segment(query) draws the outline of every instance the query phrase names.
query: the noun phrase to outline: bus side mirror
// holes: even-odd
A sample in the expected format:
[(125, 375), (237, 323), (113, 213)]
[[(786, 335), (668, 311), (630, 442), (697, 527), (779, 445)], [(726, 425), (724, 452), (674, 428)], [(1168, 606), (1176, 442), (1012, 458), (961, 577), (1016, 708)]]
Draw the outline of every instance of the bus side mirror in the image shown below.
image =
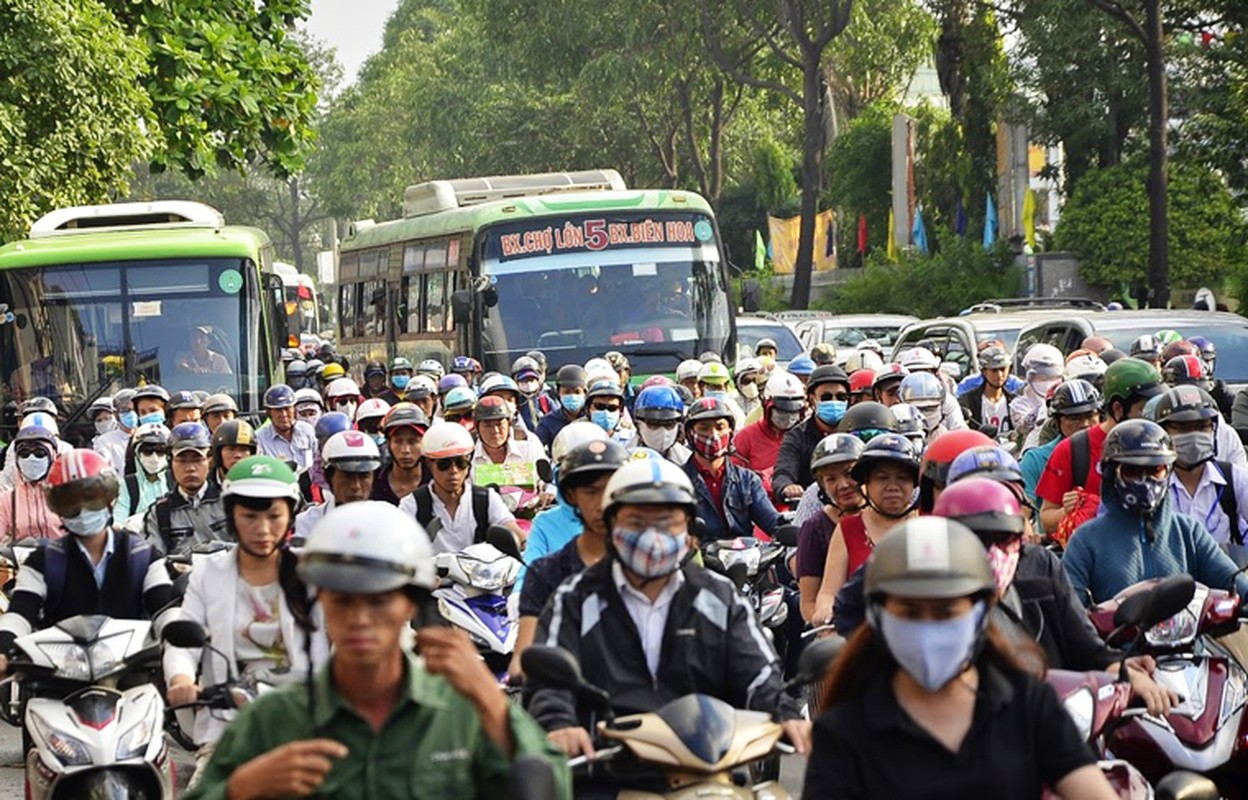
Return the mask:
[(495, 287), (491, 285), (483, 291), (481, 295), (484, 306), (488, 308), (492, 308), (497, 306), (499, 299), (498, 291)]
[(747, 279), (742, 282), (742, 307), (745, 312), (750, 313), (755, 313), (761, 309), (761, 302), (762, 292), (760, 282), (754, 279)]
[(467, 290), (459, 290), (452, 293), (451, 300), (453, 316), (457, 323), (470, 319), (471, 303), (471, 293)]

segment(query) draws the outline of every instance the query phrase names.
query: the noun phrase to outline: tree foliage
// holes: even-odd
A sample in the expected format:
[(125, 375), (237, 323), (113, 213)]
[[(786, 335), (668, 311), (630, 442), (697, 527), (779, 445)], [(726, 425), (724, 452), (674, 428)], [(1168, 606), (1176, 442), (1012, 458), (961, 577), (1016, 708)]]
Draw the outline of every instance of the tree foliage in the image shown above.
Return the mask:
[[(1089, 283), (1116, 287), (1125, 284), (1137, 288), (1146, 281), (1148, 260), (1148, 202), (1145, 186), (1147, 164), (1136, 159), (1117, 166), (1084, 174), (1066, 205), (1054, 235), (1056, 248), (1079, 254), (1081, 275)], [(1169, 187), (1170, 231), (1170, 267), (1173, 284), (1186, 287), (1220, 283), (1231, 271), (1245, 264), (1244, 229), (1240, 211), (1222, 179), (1205, 167), (1172, 161)]]

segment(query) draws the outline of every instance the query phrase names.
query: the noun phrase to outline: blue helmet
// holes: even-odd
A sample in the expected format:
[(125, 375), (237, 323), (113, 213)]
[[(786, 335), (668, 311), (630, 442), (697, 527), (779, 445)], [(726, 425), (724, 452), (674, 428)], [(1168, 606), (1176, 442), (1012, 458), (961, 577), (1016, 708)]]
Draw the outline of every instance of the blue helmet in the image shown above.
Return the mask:
[(265, 392), (263, 400), (265, 408), (289, 408), (294, 406), (296, 401), (294, 390), (289, 386), (285, 384), (277, 384), (272, 386)]
[(198, 422), (184, 422), (175, 426), (169, 433), (168, 444), (171, 450), (175, 453), (184, 449), (194, 449), (207, 452), (211, 449), (211, 434), (206, 426)]
[(802, 376), (808, 376), (815, 370), (816, 365), (811, 357), (804, 355), (800, 355), (790, 361), (787, 367), (787, 371), (792, 374)]
[(354, 429), (354, 425), (350, 417), (342, 412), (332, 411), (320, 416), (313, 428), (320, 447), (333, 435), (340, 432)]
[(677, 390), (670, 386), (655, 385), (645, 388), (637, 395), (632, 413), (633, 417), (638, 420), (658, 422), (667, 421), (678, 421), (683, 418), (685, 411), (685, 404)]
[(962, 452), (950, 464), (947, 474), (946, 485), (970, 476), (987, 478), (999, 482), (1024, 482), (1019, 462), (1008, 452), (1002, 448), (994, 445), (982, 445)]
[(438, 389), (439, 393), (444, 395), (453, 389), (459, 387), (467, 387), (468, 383), (462, 375), (452, 373), (440, 378), (438, 384)]
[(494, 374), (483, 380), (480, 387), (480, 395), (483, 397), (498, 392), (511, 392), (518, 398), (520, 394), (519, 387), (511, 377), (499, 374)]
[(451, 372), (456, 372), (463, 373), (465, 372), (477, 374), (481, 373), (482, 369), (480, 363), (475, 359), (468, 356), (460, 355), (453, 358), (451, 366)]

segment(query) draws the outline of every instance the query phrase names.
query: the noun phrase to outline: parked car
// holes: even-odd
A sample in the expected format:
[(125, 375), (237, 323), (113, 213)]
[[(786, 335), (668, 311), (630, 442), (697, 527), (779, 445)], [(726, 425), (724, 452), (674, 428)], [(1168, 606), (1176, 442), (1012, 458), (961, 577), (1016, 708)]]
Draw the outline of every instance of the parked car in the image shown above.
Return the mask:
[(1132, 341), (1140, 336), (1171, 328), (1186, 337), (1200, 335), (1212, 340), (1217, 348), (1216, 375), (1236, 390), (1248, 384), (1248, 319), (1235, 313), (1169, 309), (1145, 309), (1095, 313), (1067, 313), (1061, 317), (1038, 320), (1030, 324), (1018, 334), (1019, 352), (1038, 342), (1051, 343), (1065, 353), (1077, 349), (1085, 338), (1096, 335), (1109, 339), (1117, 349), (1128, 352)]
[(861, 342), (868, 339), (876, 340), (887, 353), (891, 349), (903, 328), (919, 321), (916, 316), (895, 314), (841, 314), (797, 321), (791, 320), (803, 345), (807, 350), (822, 342), (831, 343), (837, 348), (839, 361), (842, 351), (853, 349)]
[(766, 338), (774, 339), (777, 346), (777, 362), (783, 365), (802, 353), (803, 347), (794, 330), (789, 324), (770, 317), (747, 315), (736, 317), (737, 335), (737, 358), (752, 357), (760, 340)]

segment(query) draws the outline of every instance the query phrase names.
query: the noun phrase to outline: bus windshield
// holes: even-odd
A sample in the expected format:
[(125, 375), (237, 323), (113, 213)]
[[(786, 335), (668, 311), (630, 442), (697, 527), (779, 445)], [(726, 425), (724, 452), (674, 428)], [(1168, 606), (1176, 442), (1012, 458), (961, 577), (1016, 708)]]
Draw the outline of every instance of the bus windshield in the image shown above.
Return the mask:
[[(604, 218), (548, 219), (492, 228), (485, 233), (481, 271), (497, 294), (497, 305), (485, 308), (482, 348), (489, 367), (506, 371), (512, 359), (533, 348), (544, 352), (552, 364), (581, 363), (612, 349), (628, 355), (634, 375), (672, 372), (680, 361), (710, 351), (722, 354), (727, 350), (731, 328), (727, 289), (713, 228), (708, 218), (695, 214), (614, 214)], [(587, 244), (602, 230), (602, 247), (591, 250)]]
[(60, 400), (68, 410), (94, 395), (113, 379), (132, 387), (140, 376), (171, 390), (223, 391), (240, 398), (256, 394), (261, 366), (259, 299), (248, 304), (247, 297), (259, 298), (253, 262), (235, 258), (126, 261), (16, 269), (0, 272), (0, 401), (19, 401), (38, 394)]

